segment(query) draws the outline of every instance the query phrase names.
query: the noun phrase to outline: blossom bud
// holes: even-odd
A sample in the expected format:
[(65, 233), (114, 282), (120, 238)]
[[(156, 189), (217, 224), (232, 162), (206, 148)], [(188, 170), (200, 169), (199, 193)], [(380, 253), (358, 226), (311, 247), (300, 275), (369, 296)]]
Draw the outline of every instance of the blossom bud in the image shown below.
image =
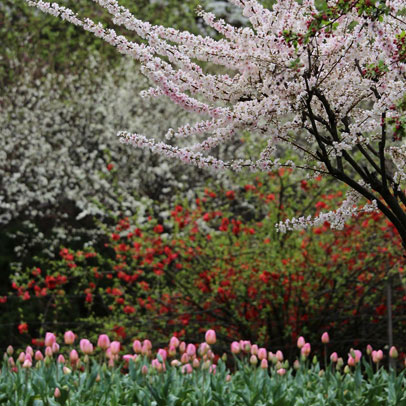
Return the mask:
[(198, 358), (194, 358), (192, 362), (192, 363), (193, 368), (198, 368), (200, 365), (200, 360), (199, 362)]
[(200, 344), (199, 349), (199, 351), (198, 349), (200, 355), (203, 356), (208, 353), (208, 352), (210, 349), (209, 345), (205, 342), (204, 342)]
[(217, 365), (216, 364), (212, 364), (209, 369), (209, 372), (213, 374), (213, 376), (216, 372)]
[(237, 341), (235, 341), (231, 343), (231, 351), (233, 354), (237, 354), (240, 353), (241, 350), (240, 345)]
[(207, 344), (212, 345), (216, 343), (216, 334), (214, 330), (210, 329), (206, 332), (205, 336), (205, 340)]
[(32, 361), (28, 359), (25, 359), (22, 366), (24, 368), (30, 368), (32, 365)]
[(305, 341), (304, 337), (300, 336), (297, 341), (297, 346), (299, 349), (303, 349), (301, 348), (305, 345)]
[(24, 352), (20, 352), (20, 353), (17, 359), (20, 363), (23, 363), (25, 360), (25, 354)]
[(44, 359), (42, 358), (44, 358), (42, 353), (40, 352), (42, 351), (37, 351), (36, 350), (35, 355), (34, 357), (36, 361), (40, 361)]
[(164, 362), (167, 358), (167, 353), (165, 349), (158, 349), (158, 354), (162, 359)]
[(159, 372), (163, 371), (162, 370), (162, 365), (159, 361), (158, 359), (153, 359), (151, 362), (151, 366), (157, 370)]
[(65, 366), (63, 368), (63, 373), (66, 375), (71, 374), (72, 370)]
[(75, 334), (71, 331), (66, 331), (64, 335), (64, 341), (66, 345), (72, 345), (74, 343), (75, 339)]
[(59, 398), (61, 395), (60, 389), (57, 387), (56, 387), (54, 392), (54, 396), (55, 398)]
[(356, 362), (354, 358), (350, 355), (349, 354), (347, 362), (348, 366), (353, 367), (355, 366)]
[(310, 343), (305, 343), (301, 348), (301, 353), (304, 357), (308, 357), (311, 351), (311, 347)]
[(366, 348), (366, 352), (368, 356), (369, 354), (369, 357), (372, 353), (373, 349), (371, 345), (369, 343)]
[(189, 362), (189, 357), (187, 353), (183, 353), (181, 357), (181, 361), (184, 365), (185, 364)]
[(83, 353), (87, 355), (92, 353), (93, 351), (93, 346), (91, 342), (87, 339), (81, 339), (80, 342), (80, 348)]
[(229, 373), (226, 377), (226, 382), (230, 382), (231, 380), (231, 376)]
[(338, 356), (336, 352), (333, 352), (330, 356), (330, 360), (332, 363), (336, 363), (338, 359)]
[(179, 345), (179, 350), (182, 355), (186, 350), (186, 344), (185, 342), (181, 342)]
[(12, 356), (14, 352), (14, 350), (13, 346), (9, 345), (7, 348), (6, 353), (7, 351), (7, 355)]
[(115, 355), (119, 354), (120, 350), (120, 342), (116, 341), (112, 341), (110, 345), (111, 354), (114, 355)]
[(8, 363), (10, 367), (14, 367), (15, 365), (14, 359), (11, 357), (8, 358)]
[(58, 353), (60, 348), (59, 344), (55, 342), (54, 344), (53, 342), (53, 344), (51, 348), (52, 348), (52, 352), (54, 353)]
[(46, 347), (52, 347), (52, 346), (56, 341), (56, 337), (53, 333), (47, 332), (45, 338), (45, 343), (44, 343)]
[(300, 362), (296, 359), (293, 364), (293, 368), (296, 370), (298, 370), (300, 367)]
[(122, 355), (124, 356), (122, 357), (125, 362), (127, 363), (132, 360), (134, 360), (134, 356), (131, 354), (124, 354), (126, 355)]
[(281, 368), (276, 371), (278, 375), (282, 376), (286, 374), (286, 369), (282, 368)]
[(267, 352), (265, 348), (262, 348), (258, 349), (257, 355), (259, 360), (262, 360), (267, 358)]
[(52, 348), (48, 346), (47, 348), (46, 346), (45, 352), (45, 356), (51, 358), (53, 355)]
[(98, 338), (97, 346), (102, 349), (105, 350), (110, 347), (110, 340), (108, 336), (109, 335), (104, 334), (100, 334)]
[(57, 362), (63, 364), (65, 363), (65, 359), (63, 355), (61, 354), (60, 354), (57, 359)]
[(148, 373), (148, 369), (147, 365), (143, 365), (141, 369), (141, 373), (144, 375), (146, 375)]
[(251, 346), (251, 355), (257, 355), (258, 353), (258, 349), (259, 351), (258, 345), (255, 344)]
[(140, 341), (139, 340), (135, 340), (133, 343), (133, 348), (134, 352), (138, 354), (141, 353), (142, 349), (142, 346)]
[(192, 344), (188, 344), (186, 350), (186, 354), (190, 357), (194, 356), (196, 353), (196, 347)]
[(71, 351), (69, 356), (71, 363), (75, 363), (79, 358), (77, 351), (74, 349), (72, 350)]
[(174, 357), (176, 354), (176, 347), (172, 346), (170, 346), (168, 350), (168, 354), (170, 357)]
[(399, 358), (398, 357), (398, 352), (395, 346), (390, 347), (389, 356), (393, 359)]
[(282, 351), (278, 350), (275, 355), (277, 360), (280, 362), (281, 362), (285, 359), (284, 358)]
[(339, 369), (344, 365), (344, 361), (342, 357), (339, 357), (337, 361), (337, 363), (336, 368)]
[(191, 365), (189, 364), (185, 364), (187, 365), (183, 365), (181, 370), (184, 375), (186, 373), (189, 374), (193, 372), (193, 369)]
[(321, 337), (321, 339), (322, 343), (326, 345), (327, 344), (328, 344), (330, 340), (329, 335), (327, 332), (324, 332)]
[(30, 354), (32, 357), (34, 354), (34, 352), (31, 346), (27, 346), (25, 352), (26, 354)]
[(180, 342), (178, 338), (174, 336), (170, 339), (169, 345), (170, 347), (174, 347), (177, 348), (179, 346)]
[(181, 365), (182, 365), (180, 361), (176, 359), (175, 359), (171, 361), (171, 366), (176, 367), (180, 366)]
[(263, 358), (261, 361), (260, 367), (263, 369), (267, 369), (268, 367), (268, 362), (266, 358)]
[(143, 342), (143, 347), (149, 349), (147, 350), (151, 350), (152, 348), (152, 344), (150, 340), (146, 339)]
[(350, 365), (346, 365), (344, 369), (344, 373), (346, 373), (347, 374), (351, 372), (351, 370), (349, 366)]
[(258, 361), (257, 357), (255, 357), (257, 356), (253, 354), (252, 356), (251, 354), (250, 360), (250, 364), (254, 366), (257, 365)]

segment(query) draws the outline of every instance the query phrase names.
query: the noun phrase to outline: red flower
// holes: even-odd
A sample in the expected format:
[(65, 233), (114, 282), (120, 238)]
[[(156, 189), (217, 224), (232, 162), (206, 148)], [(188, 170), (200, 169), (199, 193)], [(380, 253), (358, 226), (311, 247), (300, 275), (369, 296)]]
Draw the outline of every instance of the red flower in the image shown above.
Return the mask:
[(163, 226), (159, 224), (155, 226), (153, 230), (154, 230), (155, 233), (159, 234), (163, 232), (164, 230)]
[(28, 324), (26, 323), (21, 323), (20, 325), (19, 323), (18, 329), (20, 334), (23, 334), (28, 332)]
[(226, 194), (225, 194), (228, 199), (230, 200), (234, 200), (235, 198), (235, 192), (232, 190), (226, 191)]
[(120, 237), (118, 234), (112, 233), (111, 237), (113, 241), (117, 241), (121, 238)]
[(135, 311), (134, 307), (128, 305), (123, 308), (124, 313), (129, 314), (131, 314), (135, 312)]
[(114, 168), (114, 165), (111, 163), (110, 162), (107, 166), (107, 170), (110, 171)]
[(6, 303), (7, 301), (7, 296), (2, 296), (4, 297), (0, 297), (0, 303), (3, 304), (1, 303)]

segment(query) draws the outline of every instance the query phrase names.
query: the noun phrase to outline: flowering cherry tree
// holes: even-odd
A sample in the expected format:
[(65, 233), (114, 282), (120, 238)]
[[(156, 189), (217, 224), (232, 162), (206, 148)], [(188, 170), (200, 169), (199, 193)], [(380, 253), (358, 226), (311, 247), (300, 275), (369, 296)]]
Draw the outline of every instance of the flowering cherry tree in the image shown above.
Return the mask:
[[(29, 4), (81, 27), (116, 47), (119, 52), (130, 55), (141, 63), (143, 72), (155, 85), (142, 93), (147, 97), (166, 96), (186, 110), (203, 115), (202, 121), (166, 132), (167, 139), (201, 136), (206, 138), (187, 147), (179, 147), (150, 139), (141, 134), (123, 131), (118, 134), (122, 142), (205, 168), (260, 171), (268, 171), (282, 167), (297, 168), (308, 174), (329, 175), (351, 187), (350, 191), (337, 209), (314, 218), (302, 217), (281, 222), (277, 226), (281, 231), (300, 229), (329, 221), (333, 228), (342, 228), (345, 221), (357, 212), (380, 210), (396, 227), (406, 249), (406, 196), (402, 189), (406, 176), (406, 147), (402, 141), (406, 128), (406, 96), (404, 88), (406, 73), (406, 20), (402, 11), (405, 3), (401, 0), (340, 0), (314, 1), (277, 0), (271, 9), (266, 9), (256, 0), (228, 0), (241, 8), (252, 27), (236, 28), (210, 13), (199, 9), (200, 17), (222, 37), (218, 40), (149, 24), (138, 19), (115, 0), (93, 0), (108, 10), (114, 23), (134, 32), (143, 42), (135, 42), (87, 18), (82, 19), (71, 10), (57, 4), (35, 0), (26, 0)], [(266, 139), (268, 144), (256, 159), (222, 161), (207, 152), (235, 137), (244, 130)], [(219, 74), (206, 73), (199, 61), (220, 66)], [(282, 159), (281, 151), (292, 150), (297, 155), (293, 160)]]

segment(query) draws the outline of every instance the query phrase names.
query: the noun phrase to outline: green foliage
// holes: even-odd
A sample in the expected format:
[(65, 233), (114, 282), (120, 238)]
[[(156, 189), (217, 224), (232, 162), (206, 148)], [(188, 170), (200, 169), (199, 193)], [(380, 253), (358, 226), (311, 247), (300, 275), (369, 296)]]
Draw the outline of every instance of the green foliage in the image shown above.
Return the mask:
[[(104, 405), (165, 406), (300, 406), (357, 406), (361, 405), (376, 406), (406, 406), (406, 380), (404, 371), (397, 375), (392, 371), (380, 370), (374, 374), (369, 365), (364, 362), (362, 370), (359, 363), (354, 370), (344, 373), (331, 366), (324, 372), (318, 364), (301, 368), (297, 371), (288, 370), (287, 374), (279, 375), (274, 368), (265, 369), (249, 366), (245, 361), (232, 375), (220, 359), (214, 375), (201, 367), (188, 374), (182, 373), (181, 367), (172, 367), (166, 362), (166, 372), (159, 373), (152, 368), (147, 374), (142, 374), (142, 366), (146, 365), (146, 360), (139, 358), (135, 362), (130, 361), (128, 372), (124, 373), (118, 368), (110, 368), (94, 363), (88, 371), (74, 371), (65, 374), (61, 364), (50, 363), (46, 365), (42, 362), (35, 368), (22, 369), (20, 366), (13, 371), (4, 363), (0, 376), (0, 402), (5, 405), (48, 406), (100, 406)], [(55, 398), (56, 387), (59, 392)]]

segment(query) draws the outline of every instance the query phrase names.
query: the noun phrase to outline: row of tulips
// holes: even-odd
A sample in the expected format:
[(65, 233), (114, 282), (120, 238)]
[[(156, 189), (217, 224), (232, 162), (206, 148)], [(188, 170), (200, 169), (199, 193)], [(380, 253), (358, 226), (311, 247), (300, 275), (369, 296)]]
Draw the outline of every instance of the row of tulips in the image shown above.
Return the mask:
[[(5, 404), (42, 405), (99, 405), (103, 404), (132, 405), (250, 405), (306, 405), (316, 404), (349, 405), (355, 399), (372, 402), (363, 404), (406, 405), (406, 385), (405, 370), (398, 372), (393, 367), (389, 371), (378, 367), (384, 355), (382, 350), (374, 350), (368, 345), (364, 358), (360, 350), (351, 348), (346, 362), (334, 352), (329, 355), (330, 362), (322, 369), (315, 355), (310, 361), (311, 345), (301, 336), (296, 343), (301, 355), (291, 365), (280, 350), (274, 352), (245, 340), (231, 342), (231, 356), (215, 354), (216, 334), (214, 330), (207, 330), (205, 340), (199, 344), (187, 343), (174, 336), (170, 339), (167, 347), (153, 351), (151, 340), (135, 340), (132, 345), (133, 353), (123, 354), (121, 342), (110, 340), (106, 334), (99, 335), (96, 347), (86, 338), (79, 340), (79, 349), (73, 348), (78, 337), (70, 330), (64, 334), (64, 344), (60, 346), (54, 333), (47, 332), (44, 340), (45, 352), (26, 346), (25, 351), (17, 352), (9, 345), (4, 355), (3, 367), (0, 374), (0, 402), (6, 400)], [(326, 346), (325, 357), (330, 339), (325, 332), (320, 340)], [(399, 357), (396, 348), (392, 347), (389, 352), (389, 357), (394, 360)], [(315, 396), (314, 402), (300, 403), (298, 399), (309, 399)], [(321, 399), (314, 391), (316, 387), (322, 393), (327, 392)], [(209, 401), (200, 394), (210, 391)], [(376, 383), (381, 389), (379, 395), (374, 389)], [(122, 389), (117, 393), (112, 389), (114, 385)], [(343, 395), (343, 390), (349, 392), (351, 396)]]

